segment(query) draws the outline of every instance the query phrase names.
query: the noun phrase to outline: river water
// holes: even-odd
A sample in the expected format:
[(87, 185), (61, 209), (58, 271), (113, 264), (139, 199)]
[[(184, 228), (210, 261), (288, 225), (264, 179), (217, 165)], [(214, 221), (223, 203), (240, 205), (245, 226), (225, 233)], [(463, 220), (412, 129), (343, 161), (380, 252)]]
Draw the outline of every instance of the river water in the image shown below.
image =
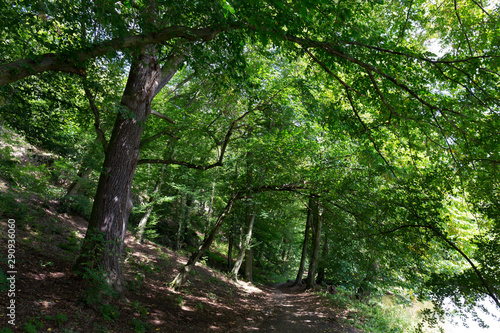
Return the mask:
[(466, 320), (467, 328), (463, 323), (463, 321), (459, 318), (455, 319), (455, 324), (450, 321), (446, 322), (445, 331), (447, 333), (500, 333), (500, 311), (494, 303), (487, 301), (480, 302), (491, 314), (488, 315), (483, 312), (479, 310), (478, 313), (479, 317), (490, 327), (488, 328), (481, 328), (478, 323), (470, 319)]

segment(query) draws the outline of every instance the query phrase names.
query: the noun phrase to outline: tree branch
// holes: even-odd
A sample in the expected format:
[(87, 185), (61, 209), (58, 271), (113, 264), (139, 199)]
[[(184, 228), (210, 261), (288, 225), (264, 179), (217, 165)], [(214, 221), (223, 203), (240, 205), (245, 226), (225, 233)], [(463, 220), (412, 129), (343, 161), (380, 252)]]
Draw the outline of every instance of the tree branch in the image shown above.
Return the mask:
[(90, 107), (94, 115), (94, 125), (97, 135), (97, 139), (101, 144), (103, 148), (103, 151), (106, 152), (107, 151), (108, 143), (106, 139), (105, 134), (101, 127), (99, 111), (95, 104), (95, 99), (92, 95), (90, 91), (87, 87), (84, 87), (84, 89), (85, 93), (90, 105)]
[[(404, 225), (392, 228), (392, 229), (380, 232), (379, 234), (388, 234), (406, 228), (413, 228), (411, 227), (424, 228), (429, 229), (456, 251), (466, 260), (482, 283), (486, 290), (488, 295), (492, 298), (498, 307), (500, 308), (500, 302), (495, 294), (491, 289), (479, 270), (469, 257), (457, 246), (451, 241), (442, 233), (436, 228), (430, 225), (426, 224), (410, 224), (408, 225)], [(414, 216), (420, 220), (424, 220), (416, 212), (412, 212)]]
[(164, 119), (173, 124), (176, 124), (176, 122), (169, 117), (165, 115), (154, 110), (151, 110), (151, 114), (163, 119)]
[(216, 37), (222, 30), (214, 27), (196, 28), (192, 28), (184, 26), (171, 26), (147, 35), (129, 35), (124, 37), (114, 38), (95, 45), (73, 50), (69, 50), (63, 53), (50, 53), (36, 56), (31, 59), (25, 59), (16, 61), (6, 64), (0, 66), (0, 86), (17, 81), (26, 77), (47, 71), (59, 71), (84, 75), (85, 71), (82, 68), (82, 64), (91, 59), (119, 50), (140, 47), (152, 44), (161, 44), (176, 38), (180, 38), (190, 41), (209, 41)]
[(363, 121), (360, 116), (356, 108), (352, 99), (352, 97), (349, 91), (346, 86), (346, 93), (350, 103), (351, 107), (357, 118), (365, 129), (366, 132), (375, 149), (377, 152), (382, 158), (392, 174), (396, 179), (399, 179), (395, 173), (393, 169), (393, 168), (379, 149), (373, 138), (369, 129)]
[(413, 6), (413, 0), (411, 0), (410, 3), (407, 13), (405, 22), (401, 30), (401, 33), (399, 34), (398, 41), (396, 44), (397, 45), (399, 45), (400, 42), (403, 38), (405, 33), (406, 27), (410, 18), (410, 14)]
[(308, 48), (303, 47), (304, 50), (313, 60), (315, 62), (323, 68), (327, 73), (333, 77), (342, 85), (347, 89), (350, 89), (361, 95), (366, 96), (360, 93), (350, 86), (348, 84), (335, 74), (321, 61), (308, 50)]
[(151, 137), (141, 140), (140, 144), (140, 148), (162, 136), (166, 135), (170, 136), (175, 139), (180, 139), (179, 137), (173, 134), (170, 130), (167, 129), (163, 131), (151, 136)]
[(223, 159), (228, 145), (234, 130), (237, 124), (242, 120), (249, 114), (254, 111), (262, 108), (263, 104), (264, 105), (276, 97), (276, 95), (282, 90), (278, 90), (276, 93), (269, 97), (266, 101), (259, 104), (255, 107), (247, 111), (237, 118), (231, 122), (230, 126), (221, 145), (221, 148), (218, 160), (214, 163), (206, 165), (201, 165), (193, 163), (183, 161), (179, 161), (171, 159), (142, 159), (138, 161), (137, 165), (146, 164), (157, 164), (178, 165), (187, 167), (192, 169), (205, 170), (211, 169), (215, 167), (223, 166)]
[[(156, 96), (171, 79), (177, 71), (177, 67), (185, 60), (185, 52), (180, 53), (176, 53), (168, 57), (167, 62), (161, 69), (160, 78), (158, 85), (155, 90), (153, 96), (153, 100)], [(168, 121), (172, 122), (171, 120)]]
[(218, 161), (214, 163), (207, 165), (200, 165), (193, 163), (183, 161), (179, 161), (171, 159), (142, 159), (138, 161), (137, 165), (148, 164), (158, 164), (175, 165), (184, 166), (188, 168), (200, 170), (208, 170), (215, 167), (222, 166), (222, 162)]
[(461, 28), (464, 35), (469, 49), (470, 55), (471, 56), (473, 56), (474, 53), (473, 53), (469, 38), (466, 32), (466, 30), (463, 24), (462, 20), (458, 11), (458, 7), (457, 2), (458, 1), (454, 0), (454, 7), (455, 13)]

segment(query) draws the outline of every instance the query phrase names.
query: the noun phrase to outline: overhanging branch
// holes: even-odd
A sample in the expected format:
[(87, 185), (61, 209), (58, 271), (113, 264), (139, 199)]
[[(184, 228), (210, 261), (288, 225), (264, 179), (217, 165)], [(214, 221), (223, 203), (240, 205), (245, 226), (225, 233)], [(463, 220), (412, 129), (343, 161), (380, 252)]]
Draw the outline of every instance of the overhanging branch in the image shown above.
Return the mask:
[(216, 37), (222, 30), (212, 27), (198, 28), (192, 28), (184, 26), (172, 26), (159, 30), (158, 32), (147, 35), (132, 35), (108, 40), (96, 45), (73, 50), (69, 50), (63, 53), (50, 53), (36, 56), (32, 59), (24, 59), (8, 63), (0, 66), (0, 86), (17, 81), (26, 77), (47, 71), (56, 71), (72, 73), (84, 75), (85, 71), (82, 68), (82, 64), (91, 59), (119, 50), (140, 47), (152, 44), (162, 44), (170, 40), (177, 38), (181, 38), (189, 41), (209, 41)]
[(365, 123), (364, 123), (359, 114), (354, 104), (354, 102), (351, 95), (349, 91), (350, 90), (346, 88), (346, 93), (352, 109), (356, 116), (358, 120), (362, 125), (364, 127), (367, 134), (375, 149), (379, 155), (383, 160), (388, 167), (393, 176), (397, 179), (399, 179), (398, 178), (394, 171), (392, 166), (387, 160), (378, 147), (378, 146), (373, 138), (369, 129)]
[[(389, 230), (382, 231), (378, 234), (387, 234), (392, 233), (399, 230), (407, 228), (422, 228), (429, 229), (456, 251), (466, 260), (473, 270), (478, 278), (480, 279), (481, 283), (485, 288), (488, 294), (494, 301), (500, 309), (500, 302), (495, 294), (491, 289), (489, 285), (486, 281), (477, 267), (467, 255), (457, 246), (451, 241), (442, 233), (436, 228), (430, 225), (426, 224), (409, 224), (395, 227)], [(424, 220), (414, 212), (413, 211), (413, 215), (420, 220)]]

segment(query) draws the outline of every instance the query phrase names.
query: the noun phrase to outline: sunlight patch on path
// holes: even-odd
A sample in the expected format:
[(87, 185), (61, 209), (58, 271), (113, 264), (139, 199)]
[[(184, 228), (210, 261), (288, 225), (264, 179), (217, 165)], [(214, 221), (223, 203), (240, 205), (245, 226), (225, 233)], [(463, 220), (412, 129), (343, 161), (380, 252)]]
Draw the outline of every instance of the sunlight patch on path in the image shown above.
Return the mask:
[(239, 285), (244, 292), (251, 294), (259, 294), (264, 292), (250, 283), (243, 281), (239, 281), (238, 280), (237, 285)]

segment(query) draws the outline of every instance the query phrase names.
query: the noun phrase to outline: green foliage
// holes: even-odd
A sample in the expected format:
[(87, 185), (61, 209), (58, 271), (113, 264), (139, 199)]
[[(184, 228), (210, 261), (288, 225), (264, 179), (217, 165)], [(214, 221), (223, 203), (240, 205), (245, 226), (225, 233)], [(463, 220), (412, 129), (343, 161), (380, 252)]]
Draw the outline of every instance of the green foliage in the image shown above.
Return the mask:
[(11, 192), (6, 193), (0, 192), (0, 216), (7, 218), (12, 218), (18, 221), (27, 221), (31, 215), (32, 209), (24, 201), (20, 200), (19, 196), (15, 193)]
[(106, 272), (103, 270), (96, 270), (86, 269), (83, 277), (88, 283), (87, 289), (85, 291), (83, 297), (83, 301), (88, 305), (95, 308), (105, 320), (112, 321), (118, 318), (120, 314), (118, 306), (112, 304), (113, 300), (118, 298), (120, 296), (116, 291), (108, 282), (106, 278)]
[(62, 199), (59, 208), (60, 211), (81, 216), (89, 220), (91, 214), (92, 206), (92, 201), (87, 196), (78, 194), (77, 195), (67, 196)]
[(326, 294), (327, 300), (332, 307), (347, 312), (347, 322), (367, 332), (381, 333), (390, 332), (396, 333), (413, 332), (417, 327), (419, 322), (422, 322), (422, 316), (418, 313), (421, 310), (422, 304), (416, 302), (412, 304), (405, 302), (400, 302), (399, 298), (387, 296), (377, 297), (369, 303), (359, 302), (353, 298), (350, 292), (347, 292), (341, 288), (337, 288), (337, 294)]
[(174, 300), (176, 304), (180, 307), (184, 306), (185, 302), (184, 297), (183, 299), (182, 295), (178, 295), (175, 299), (176, 300)]
[(58, 247), (69, 252), (76, 253), (77, 253), (80, 248), (81, 244), (81, 240), (78, 236), (76, 231), (72, 231), (68, 236), (67, 238), (67, 242), (58, 244)]
[(145, 322), (138, 318), (133, 318), (132, 321), (132, 325), (135, 333), (145, 333), (150, 331), (151, 330), (151, 326), (149, 323)]
[(198, 302), (196, 306), (196, 309), (200, 310), (198, 311), (203, 311), (204, 307), (203, 308), (203, 303), (199, 302)]
[(55, 325), (59, 327), (60, 327), (69, 320), (68, 319), (66, 315), (67, 314), (62, 313), (58, 313), (52, 316), (45, 316), (45, 318), (46, 320), (54, 322)]
[(199, 261), (206, 262), (207, 266), (214, 267), (219, 267), (217, 268), (225, 267), (227, 260), (220, 254), (216, 252), (208, 251), (207, 250), (206, 257), (207, 258), (203, 258)]
[(132, 309), (141, 317), (147, 317), (148, 313), (149, 315), (149, 310), (143, 305), (139, 302), (137, 301), (133, 301), (132, 304)]
[(44, 268), (48, 266), (53, 266), (54, 264), (53, 262), (49, 261), (45, 262), (41, 260), (40, 261), (40, 266)]
[(127, 284), (127, 288), (132, 291), (139, 291), (143, 284), (145, 279), (145, 275), (141, 272), (137, 272), (135, 275), (133, 280), (128, 282)]
[(39, 317), (35, 317), (37, 318), (29, 318), (28, 322), (24, 324), (24, 332), (29, 333), (36, 333), (43, 329), (43, 323)]
[(78, 272), (87, 282), (87, 286), (83, 295), (83, 299), (84, 303), (92, 307), (101, 314), (104, 319), (108, 321), (112, 321), (118, 318), (120, 314), (118, 306), (112, 303), (120, 296), (118, 291), (111, 285), (108, 279), (108, 273), (100, 266), (100, 261), (107, 242), (104, 238), (104, 234), (95, 230), (89, 238), (90, 243), (87, 245), (90, 247), (78, 268)]
[(153, 261), (149, 261), (147, 262), (139, 262), (138, 265), (139, 269), (146, 273), (161, 272), (161, 267), (160, 267)]
[[(4, 292), (8, 290), (9, 286), (8, 284), (7, 275), (3, 272), (1, 268), (0, 269), (0, 292)], [(0, 259), (2, 261), (6, 260), (7, 259), (1, 258)]]
[[(328, 281), (343, 285), (351, 294), (360, 288), (375, 294), (397, 287), (442, 299), (453, 294), (471, 304), (490, 293), (484, 285), (498, 286), (500, 281), (499, 191), (498, 41), (499, 6), (487, 2), (365, 1), (300, 1), (285, 3), (278, 1), (156, 1), (153, 9), (143, 2), (104, 2), (90, 6), (85, 2), (21, 2), (14, 6), (0, 6), (0, 58), (3, 66), (1, 79), (55, 58), (52, 70), (0, 87), (0, 120), (24, 135), (27, 141), (62, 156), (51, 165), (34, 153), (25, 154), (29, 161), (23, 161), (3, 131), (0, 152), (0, 175), (15, 191), (0, 191), (0, 214), (32, 225), (37, 213), (19, 198), (36, 194), (52, 199), (61, 197), (62, 191), (48, 184), (75, 180), (77, 174), (70, 164), (100, 170), (103, 149), (95, 140), (93, 122), (107, 140), (116, 115), (134, 125), (137, 114), (120, 103), (126, 72), (137, 49), (129, 50), (131, 36), (146, 36), (133, 43), (173, 35), (176, 39), (160, 40), (154, 47), (160, 68), (182, 51), (183, 59), (173, 78), (148, 106), (172, 119), (173, 123), (151, 116), (142, 125), (141, 158), (164, 160), (167, 166), (161, 170), (150, 163), (140, 163), (134, 178), (133, 199), (137, 207), (129, 220), (133, 228), (148, 209), (153, 208), (144, 236), (174, 248), (197, 249), (202, 235), (207, 235), (230, 196), (238, 191), (245, 200), (236, 205), (218, 243), (218, 253), (229, 237), (234, 243), (242, 234), (245, 211), (250, 205), (257, 215), (252, 244), (258, 278), (276, 280), (293, 275), (297, 266), (304, 229), (306, 196), (313, 193), (321, 197), (324, 228), (320, 265)], [(96, 191), (91, 180), (84, 193), (64, 199), (60, 209), (89, 218), (92, 204), (88, 194)], [(89, 233), (90, 263), (98, 262), (107, 244)], [(145, 263), (137, 263), (136, 289), (140, 287), (146, 274), (160, 269)], [(101, 284), (94, 263), (87, 271), (92, 284)], [(207, 254), (208, 262), (225, 265), (225, 259), (215, 252)], [(60, 247), (73, 252), (79, 247), (75, 237)], [(197, 38), (193, 29), (201, 28), (214, 36)], [(158, 27), (178, 29), (178, 34), (158, 33)], [(401, 330), (381, 322), (374, 330)], [(284, 194), (283, 185), (296, 186), (292, 195)], [(58, 73), (77, 69), (82, 76)], [(152, 184), (164, 182), (157, 191)], [(113, 310), (101, 309), (109, 317)]]
[(10, 170), (15, 167), (18, 166), (19, 162), (13, 155), (13, 151), (12, 147), (8, 146), (7, 146), (0, 148), (0, 170), (1, 174), (4, 178), (8, 176), (8, 170)]

